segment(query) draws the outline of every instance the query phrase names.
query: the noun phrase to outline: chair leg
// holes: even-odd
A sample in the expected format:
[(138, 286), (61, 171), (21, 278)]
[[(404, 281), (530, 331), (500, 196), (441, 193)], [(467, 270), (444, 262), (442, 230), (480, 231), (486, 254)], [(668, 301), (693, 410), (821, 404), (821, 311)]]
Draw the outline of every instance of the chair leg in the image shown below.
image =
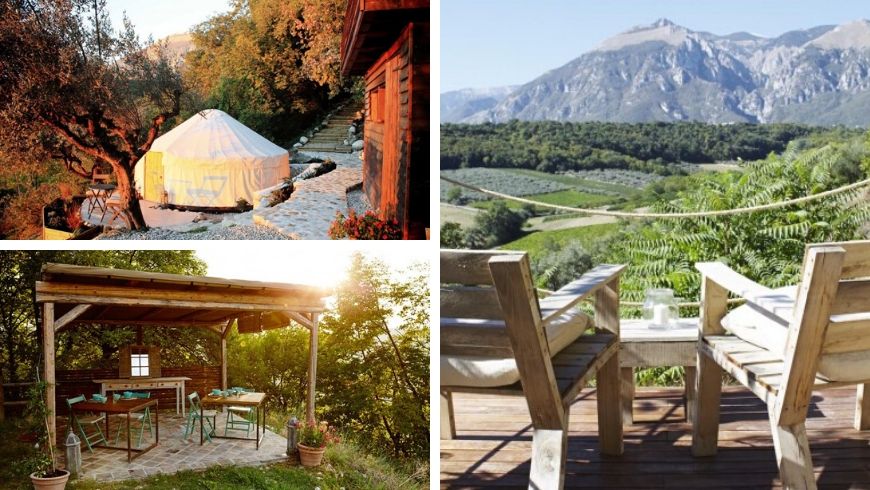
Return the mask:
[(454, 439), (456, 435), (454, 412), (452, 393), (442, 391), (440, 395), (440, 426), (441, 440), (447, 440)]
[(720, 414), (720, 404), (723, 372), (720, 366), (706, 355), (699, 353), (697, 360), (696, 387), (695, 391), (696, 401), (694, 410), (690, 410), (693, 420), (692, 454), (697, 457), (715, 455), (717, 451)]
[(792, 490), (813, 490), (817, 488), (804, 422), (790, 426), (778, 426), (771, 416), (771, 426), (777, 462), (783, 487)]
[(691, 423), (694, 420), (695, 416), (694, 410), (697, 408), (696, 403), (696, 368), (693, 366), (684, 366), (685, 402), (686, 420)]
[(596, 378), (597, 404), (599, 439), (602, 454), (614, 456), (620, 456), (623, 452), (623, 407), (621, 399), (621, 373), (619, 364), (618, 353), (616, 353), (598, 370)]
[(530, 477), (528, 488), (543, 489), (562, 489), (564, 484), (567, 450), (567, 422), (564, 430), (553, 430), (535, 429), (533, 433), (533, 441)]
[(855, 429), (861, 431), (870, 429), (870, 384), (861, 384), (857, 386), (856, 397), (856, 403), (854, 425)]

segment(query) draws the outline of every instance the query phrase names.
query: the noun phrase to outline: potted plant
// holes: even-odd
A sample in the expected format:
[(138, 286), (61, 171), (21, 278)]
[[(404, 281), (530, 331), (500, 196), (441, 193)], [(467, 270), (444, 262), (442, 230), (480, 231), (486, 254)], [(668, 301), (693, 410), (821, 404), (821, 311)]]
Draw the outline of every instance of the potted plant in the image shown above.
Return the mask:
[(299, 454), (300, 463), (306, 467), (315, 467), (320, 465), (327, 446), (339, 442), (340, 439), (334, 429), (325, 422), (311, 422), (303, 425), (299, 433), (297, 447)]
[(30, 476), (34, 489), (53, 490), (64, 490), (70, 475), (68, 471), (58, 468), (54, 447), (54, 441), (50, 440), (49, 421), (50, 414), (45, 402), (46, 382), (38, 381), (30, 388), (30, 399), (28, 405), (28, 411), (35, 422), (35, 431), (37, 435), (37, 445), (41, 450), (40, 455), (33, 462), (37, 469)]

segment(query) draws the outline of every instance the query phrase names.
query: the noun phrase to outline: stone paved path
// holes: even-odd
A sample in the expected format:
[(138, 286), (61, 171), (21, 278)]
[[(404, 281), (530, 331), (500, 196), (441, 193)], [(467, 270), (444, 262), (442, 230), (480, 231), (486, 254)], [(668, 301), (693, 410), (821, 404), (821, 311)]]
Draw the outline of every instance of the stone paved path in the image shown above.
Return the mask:
[[(255, 446), (252, 431), (250, 441), (223, 439), (216, 439), (199, 446), (199, 429), (188, 439), (182, 440), (184, 417), (172, 413), (160, 411), (160, 441), (157, 447), (128, 463), (126, 451), (96, 448), (91, 454), (83, 444), (82, 457), (82, 477), (99, 481), (114, 481), (139, 478), (159, 474), (171, 474), (186, 470), (199, 470), (218, 465), (248, 466), (261, 465), (286, 460), (286, 438), (267, 430), (259, 450)], [(218, 433), (223, 434), (226, 415), (219, 413), (217, 419)], [(111, 423), (109, 442), (113, 446), (117, 425)], [(142, 447), (147, 447), (153, 441), (145, 430)], [(232, 432), (228, 435), (245, 436), (244, 432)], [(126, 447), (122, 435), (118, 445)], [(58, 419), (59, 425), (65, 423), (64, 417)]]
[(253, 213), (254, 223), (274, 228), (294, 239), (328, 239), (328, 230), (338, 210), (347, 215), (347, 189), (362, 181), (362, 172), (360, 167), (339, 167), (333, 171), (317, 178), (296, 182), (296, 187), (289, 200), (274, 207), (257, 209)]

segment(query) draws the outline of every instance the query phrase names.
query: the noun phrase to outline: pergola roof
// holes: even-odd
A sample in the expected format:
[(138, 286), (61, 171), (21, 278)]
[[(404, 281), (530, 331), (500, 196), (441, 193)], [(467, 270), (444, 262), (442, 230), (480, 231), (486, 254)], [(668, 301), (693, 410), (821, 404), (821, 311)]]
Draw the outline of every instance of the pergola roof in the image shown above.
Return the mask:
[(331, 292), (314, 286), (229, 279), (59, 264), (48, 264), (43, 267), (42, 280), (36, 283), (36, 299), (38, 303), (55, 302), (55, 330), (60, 330), (78, 324), (110, 324), (211, 328), (220, 326), (239, 318), (239, 331), (245, 333), (287, 326), (292, 319), (310, 329), (312, 314), (324, 311), (323, 298)]

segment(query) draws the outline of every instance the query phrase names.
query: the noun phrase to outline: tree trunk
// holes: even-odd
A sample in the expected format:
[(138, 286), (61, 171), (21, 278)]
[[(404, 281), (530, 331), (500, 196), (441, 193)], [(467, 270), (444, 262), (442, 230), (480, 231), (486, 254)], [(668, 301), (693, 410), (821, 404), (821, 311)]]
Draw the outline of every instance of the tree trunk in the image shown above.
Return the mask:
[(134, 188), (133, 165), (113, 165), (115, 172), (121, 205), (127, 212), (127, 217), (131, 230), (137, 230), (147, 229), (147, 225), (141, 210)]

